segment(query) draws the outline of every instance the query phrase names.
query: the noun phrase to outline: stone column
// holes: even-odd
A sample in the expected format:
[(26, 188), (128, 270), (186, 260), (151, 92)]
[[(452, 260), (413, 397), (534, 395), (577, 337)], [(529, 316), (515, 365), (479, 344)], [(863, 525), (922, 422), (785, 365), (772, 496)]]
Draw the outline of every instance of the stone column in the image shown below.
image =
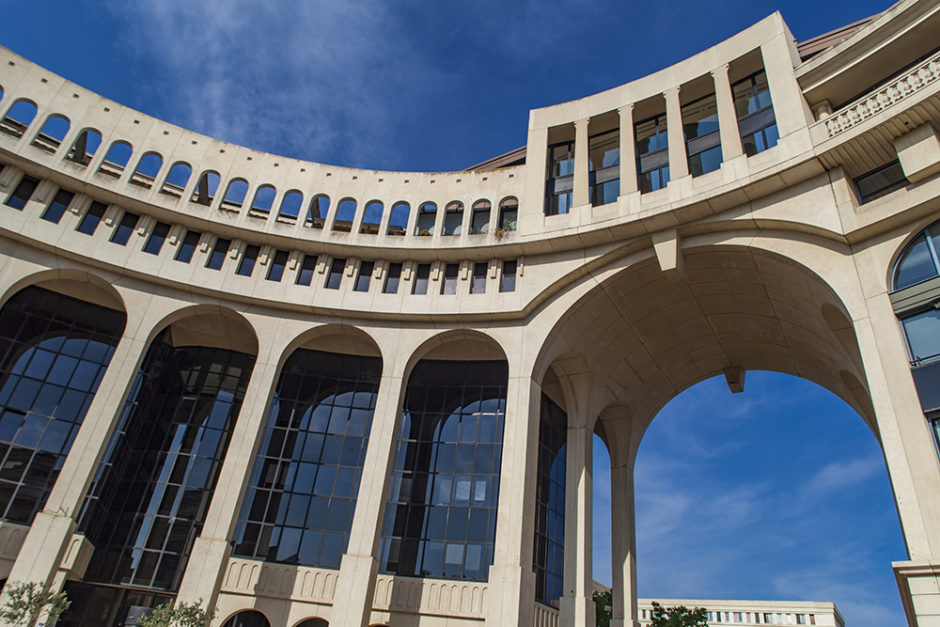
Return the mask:
[(612, 576), (612, 627), (639, 627), (637, 620), (636, 558), (636, 545), (633, 468), (629, 465), (621, 462), (614, 462), (612, 458), (611, 480)]
[[(530, 128), (527, 139), (524, 193), (525, 197), (529, 201), (520, 203), (518, 217), (518, 227), (521, 232), (526, 232), (530, 227), (534, 230), (540, 225), (544, 215), (545, 205), (547, 166), (548, 140), (547, 128), (531, 129), (532, 122), (530, 113)], [(499, 199), (493, 198), (495, 204)]]
[(790, 46), (785, 34), (780, 34), (760, 47), (779, 134), (781, 138), (805, 127), (814, 120), (795, 76)]
[(403, 399), (405, 364), (383, 350), (383, 373), (379, 389), (347, 550), (342, 560), (334, 595), (334, 602), (330, 624), (345, 627), (367, 627), (371, 615), (378, 565), (378, 551), (391, 471), (394, 460)]
[(564, 594), (560, 603), (560, 624), (573, 627), (593, 627), (595, 623), (595, 605), (593, 601), (592, 552), (592, 489), (593, 433), (585, 426), (583, 418), (574, 420), (569, 415), (569, 427), (567, 433), (566, 476)]
[(590, 203), (589, 174), (589, 143), (588, 139), (589, 129), (589, 118), (575, 120), (574, 172), (573, 181), (573, 194), (572, 207), (579, 207)]
[(681, 106), (679, 97), (680, 87), (676, 86), (665, 91), (668, 145), (670, 176), (670, 182), (689, 175), (689, 171), (682, 123)]
[(176, 601), (193, 603), (201, 601), (206, 607), (214, 607), (222, 582), (225, 566), (231, 554), (231, 541), (242, 501), (256, 456), (260, 438), (280, 369), (280, 359), (286, 347), (278, 338), (259, 336), (259, 351), (232, 434), (200, 535), (194, 542), (180, 586)]
[(504, 430), (500, 488), (494, 562), (489, 572), (486, 606), (486, 627), (527, 626), (534, 624), (535, 579), (532, 567), (539, 415), (540, 405), (540, 385), (526, 373), (522, 376), (510, 374), (507, 395), (507, 411)]
[(618, 108), (620, 128), (620, 196), (638, 191), (636, 148), (633, 115), (634, 105), (631, 103)]
[(711, 72), (713, 78), (718, 116), (720, 138), (722, 150), (723, 161), (729, 161), (744, 154), (734, 106), (733, 97), (729, 76), (729, 65), (725, 64)]

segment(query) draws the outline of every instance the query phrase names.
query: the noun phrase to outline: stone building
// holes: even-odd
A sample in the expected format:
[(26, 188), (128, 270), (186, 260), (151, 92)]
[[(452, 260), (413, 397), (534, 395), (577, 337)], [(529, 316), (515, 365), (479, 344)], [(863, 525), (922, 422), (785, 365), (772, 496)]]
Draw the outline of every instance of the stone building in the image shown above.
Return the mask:
[(592, 625), (591, 446), (597, 432), (611, 454), (615, 625), (637, 625), (632, 463), (646, 426), (672, 397), (702, 379), (723, 373), (734, 391), (751, 368), (804, 376), (844, 399), (871, 428), (884, 452), (910, 559), (893, 565), (910, 625), (940, 625), (940, 463), (933, 433), (940, 406), (940, 176), (940, 2), (903, 0), (875, 17), (798, 45), (779, 13), (665, 70), (602, 93), (531, 112), (526, 147), (458, 173), (407, 173), (360, 170), (294, 160), (224, 143), (127, 109), (0, 48), (0, 410), (0, 576), (66, 589), (75, 603), (61, 626), (131, 624), (143, 609), (165, 600), (202, 601), (220, 608), (216, 626), (319, 626)]

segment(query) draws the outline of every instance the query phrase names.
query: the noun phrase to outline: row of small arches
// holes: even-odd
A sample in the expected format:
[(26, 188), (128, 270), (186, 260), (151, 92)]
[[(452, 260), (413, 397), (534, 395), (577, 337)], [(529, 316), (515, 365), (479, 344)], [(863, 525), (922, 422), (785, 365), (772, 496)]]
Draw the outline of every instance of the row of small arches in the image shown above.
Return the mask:
[[(224, 623), (223, 627), (271, 627), (271, 624), (263, 613), (256, 610), (245, 610), (237, 613), (231, 617)], [(325, 619), (319, 618), (309, 618), (298, 623), (293, 627), (328, 627), (329, 623)], [(388, 627), (381, 624), (374, 624), (369, 627)]]
[[(492, 204), (488, 199), (479, 199), (472, 204), (469, 222), (464, 226), (464, 202), (451, 200), (445, 207), (440, 232), (444, 237), (463, 234), (465, 227), (470, 234), (484, 234), (490, 232)], [(19, 99), (11, 105), (0, 122), (0, 130), (21, 138), (34, 120), (38, 110), (36, 104), (27, 99)], [(51, 152), (58, 151), (70, 128), (69, 119), (60, 114), (50, 114), (33, 140), (33, 145)], [(88, 165), (101, 146), (102, 136), (96, 129), (88, 128), (81, 131), (66, 155), (66, 159), (84, 166)], [(98, 168), (99, 173), (117, 177), (123, 174), (133, 155), (132, 145), (124, 140), (114, 140)], [(163, 167), (163, 156), (150, 150), (141, 156), (130, 178), (130, 183), (149, 189), (154, 186)], [(178, 198), (182, 196), (193, 174), (191, 164), (179, 161), (170, 166), (159, 191)], [(212, 169), (200, 173), (190, 198), (191, 202), (207, 206), (213, 205), (221, 183), (221, 175)], [(236, 177), (229, 181), (219, 205), (221, 210), (238, 211), (244, 206), (250, 186), (244, 178)], [(249, 216), (266, 218), (272, 213), (277, 197), (277, 190), (273, 185), (265, 184), (258, 187), (248, 208)], [(378, 235), (382, 228), (385, 206), (380, 200), (372, 200), (365, 204), (359, 225), (358, 233)], [(402, 236), (407, 234), (411, 217), (411, 206), (408, 202), (400, 201), (393, 204), (385, 228), (386, 235)], [(352, 232), (359, 204), (353, 198), (344, 197), (336, 206), (331, 229), (337, 232)], [(298, 221), (305, 201), (301, 190), (291, 189), (282, 196), (276, 215), (277, 220), (292, 222)], [(413, 234), (417, 236), (433, 236), (437, 227), (438, 205), (429, 201), (421, 204), (414, 221)], [(303, 223), (312, 228), (324, 228), (329, 214), (330, 198), (322, 193), (311, 198)], [(517, 225), (518, 199), (508, 195), (500, 201), (495, 229), (502, 232), (515, 230)], [(4, 94), (0, 86), (0, 100)]]

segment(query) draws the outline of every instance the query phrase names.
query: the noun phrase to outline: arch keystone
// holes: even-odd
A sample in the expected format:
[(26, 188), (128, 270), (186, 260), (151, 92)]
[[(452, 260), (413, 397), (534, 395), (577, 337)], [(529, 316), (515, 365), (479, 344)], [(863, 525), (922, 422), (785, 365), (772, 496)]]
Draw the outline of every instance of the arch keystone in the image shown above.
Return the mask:
[(661, 269), (671, 281), (677, 281), (684, 277), (683, 257), (680, 240), (677, 229), (673, 228), (657, 232), (652, 234), (653, 247)]

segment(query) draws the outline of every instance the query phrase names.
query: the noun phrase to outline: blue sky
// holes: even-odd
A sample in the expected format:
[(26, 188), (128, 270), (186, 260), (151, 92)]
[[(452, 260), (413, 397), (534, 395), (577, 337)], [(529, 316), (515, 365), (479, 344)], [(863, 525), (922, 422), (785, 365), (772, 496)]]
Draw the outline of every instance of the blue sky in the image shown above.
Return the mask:
[[(866, 0), (831, 0), (825, 3), (760, 0), (639, 2), (615, 0), (429, 2), (373, 0), (280, 3), (239, 0), (80, 1), (43, 3), (5, 0), (0, 43), (59, 74), (119, 102), (196, 131), (265, 151), (334, 164), (394, 170), (456, 170), (525, 144), (528, 109), (566, 101), (615, 86), (682, 60), (780, 9), (797, 39), (805, 39), (883, 10), (888, 4)], [(782, 375), (749, 372), (745, 394), (731, 396), (721, 379), (704, 382), (675, 398), (652, 424), (640, 451), (637, 468), (639, 593), (643, 596), (831, 600), (837, 603), (851, 627), (902, 625), (904, 620), (889, 562), (906, 558), (882, 457), (874, 437), (857, 415), (833, 395), (810, 383)], [(603, 563), (610, 531), (596, 531), (596, 578), (610, 582), (610, 565)], [(608, 479), (596, 473), (598, 525), (610, 520), (603, 508)]]

